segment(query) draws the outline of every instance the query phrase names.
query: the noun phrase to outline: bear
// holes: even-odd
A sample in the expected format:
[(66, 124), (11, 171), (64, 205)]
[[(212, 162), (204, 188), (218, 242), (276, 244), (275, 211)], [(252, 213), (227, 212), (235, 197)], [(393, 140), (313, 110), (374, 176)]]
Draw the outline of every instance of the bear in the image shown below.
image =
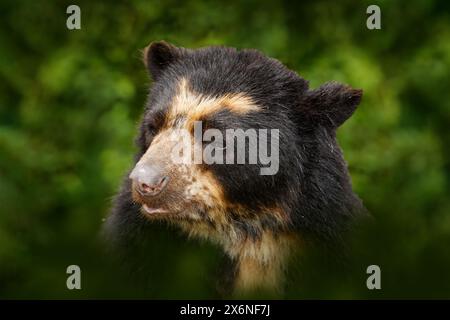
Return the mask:
[[(222, 248), (228, 260), (225, 285), (232, 293), (256, 290), (283, 290), (287, 262), (296, 250), (310, 244), (332, 246), (343, 243), (346, 235), (360, 218), (369, 215), (360, 198), (353, 192), (348, 169), (336, 137), (336, 130), (353, 114), (362, 99), (362, 90), (335, 82), (328, 82), (316, 89), (310, 89), (307, 81), (275, 59), (268, 57), (256, 50), (216, 46), (194, 49), (179, 47), (163, 41), (150, 43), (143, 51), (143, 61), (152, 81), (136, 140), (138, 150), (132, 168), (127, 174), (104, 225), (105, 235), (112, 245), (127, 249), (132, 238), (145, 237), (144, 222), (163, 221), (177, 226), (190, 236), (208, 239)], [(253, 157), (258, 145), (263, 154), (274, 156), (269, 164), (266, 157)], [(198, 152), (206, 157), (200, 161), (185, 161)], [(244, 140), (244, 147), (229, 143)], [(230, 162), (216, 161), (222, 155)], [(198, 133), (203, 136), (202, 140), (197, 139)], [(229, 139), (229, 132), (236, 134)], [(211, 142), (205, 146), (199, 142)]]

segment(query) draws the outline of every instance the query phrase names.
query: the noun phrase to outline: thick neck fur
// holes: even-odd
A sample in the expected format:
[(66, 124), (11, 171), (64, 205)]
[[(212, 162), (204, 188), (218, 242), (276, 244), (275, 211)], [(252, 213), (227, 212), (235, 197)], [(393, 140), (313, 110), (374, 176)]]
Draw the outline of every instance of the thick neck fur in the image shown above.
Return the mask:
[[(192, 237), (208, 239), (221, 246), (227, 256), (232, 263), (228, 270), (224, 270), (226, 274), (232, 278), (228, 280), (227, 286), (231, 286), (232, 293), (236, 295), (240, 295), (252, 292), (264, 291), (271, 292), (281, 292), (283, 288), (285, 268), (290, 255), (299, 242), (299, 237), (289, 230), (289, 228), (271, 228), (266, 225), (262, 225), (259, 220), (245, 222), (246, 229), (232, 223), (225, 226), (215, 226), (214, 228), (209, 224), (194, 222), (179, 221), (177, 224)], [(261, 211), (260, 215), (263, 216), (265, 213)], [(251, 233), (248, 228), (252, 229)]]
[(299, 197), (299, 203), (293, 215), (294, 223), (302, 234), (326, 243), (335, 243), (341, 241), (345, 232), (356, 216), (364, 214), (365, 210), (359, 197), (353, 192), (346, 162), (343, 157), (342, 151), (336, 140), (336, 132), (319, 126), (310, 137), (306, 137), (301, 147), (309, 156), (303, 164), (303, 172), (308, 173), (301, 176), (303, 193)]
[(289, 258), (290, 252), (296, 241), (295, 237), (284, 234), (275, 234), (269, 231), (261, 233), (260, 239), (248, 239), (242, 242), (229, 245), (225, 250), (234, 263), (234, 271), (235, 275), (233, 283), (233, 292), (238, 295), (260, 290), (264, 291), (281, 292), (284, 282), (284, 276), (286, 263)]

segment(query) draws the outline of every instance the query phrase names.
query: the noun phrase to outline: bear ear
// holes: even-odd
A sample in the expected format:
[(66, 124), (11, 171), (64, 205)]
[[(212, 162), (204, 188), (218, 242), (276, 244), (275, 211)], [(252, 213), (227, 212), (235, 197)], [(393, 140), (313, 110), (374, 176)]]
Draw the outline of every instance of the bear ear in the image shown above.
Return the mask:
[(302, 113), (306, 113), (306, 116), (314, 122), (327, 127), (333, 128), (337, 128), (343, 124), (353, 113), (361, 101), (362, 95), (362, 89), (354, 89), (348, 86), (334, 82), (328, 82), (317, 89), (306, 92), (302, 100), (301, 107)]
[(162, 73), (168, 66), (176, 61), (181, 58), (183, 51), (182, 49), (174, 46), (164, 41), (151, 42), (144, 50), (143, 53), (143, 59), (144, 63), (148, 70), (154, 80), (157, 80)]

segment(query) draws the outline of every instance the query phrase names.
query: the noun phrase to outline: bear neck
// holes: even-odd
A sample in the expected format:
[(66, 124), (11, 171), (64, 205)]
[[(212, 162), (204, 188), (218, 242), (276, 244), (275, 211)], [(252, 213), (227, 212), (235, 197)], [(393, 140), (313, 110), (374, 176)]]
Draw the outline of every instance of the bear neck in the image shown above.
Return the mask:
[(230, 241), (222, 244), (225, 251), (233, 263), (232, 270), (233, 274), (232, 281), (232, 290), (234, 295), (244, 295), (253, 292), (270, 292), (281, 293), (283, 288), (285, 271), (286, 265), (293, 250), (298, 242), (298, 238), (296, 235), (282, 232), (263, 231), (258, 237), (254, 238), (250, 237), (237, 241)]
[(346, 161), (344, 159), (341, 148), (337, 142), (335, 131), (331, 131), (324, 128), (318, 128), (300, 147), (304, 150), (305, 160), (302, 164), (301, 192), (295, 211), (292, 215), (294, 223), (301, 232), (322, 242), (334, 242), (342, 240), (343, 235), (355, 218), (365, 211), (361, 201), (353, 191)]

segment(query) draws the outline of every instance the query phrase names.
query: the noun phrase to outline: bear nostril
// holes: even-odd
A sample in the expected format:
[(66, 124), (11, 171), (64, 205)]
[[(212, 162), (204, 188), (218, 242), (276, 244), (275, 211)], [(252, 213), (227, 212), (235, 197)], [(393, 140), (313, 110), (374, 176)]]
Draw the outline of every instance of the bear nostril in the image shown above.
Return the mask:
[(139, 183), (138, 186), (138, 191), (143, 195), (148, 195), (152, 196), (158, 194), (164, 189), (167, 184), (169, 180), (169, 177), (165, 176), (155, 181), (158, 181), (154, 184), (151, 184), (143, 182)]
[(141, 183), (140, 186), (140, 191), (145, 194), (148, 193), (149, 193), (153, 192), (154, 188), (145, 183)]
[(164, 176), (164, 178), (163, 176), (159, 183), (159, 187), (162, 188), (164, 188), (167, 184), (169, 180), (169, 177), (168, 176)]
[(158, 194), (166, 187), (169, 180), (168, 176), (164, 175), (165, 170), (161, 167), (157, 165), (147, 165), (138, 163), (131, 173), (129, 177), (133, 180), (134, 188), (142, 195), (149, 196), (153, 196)]

